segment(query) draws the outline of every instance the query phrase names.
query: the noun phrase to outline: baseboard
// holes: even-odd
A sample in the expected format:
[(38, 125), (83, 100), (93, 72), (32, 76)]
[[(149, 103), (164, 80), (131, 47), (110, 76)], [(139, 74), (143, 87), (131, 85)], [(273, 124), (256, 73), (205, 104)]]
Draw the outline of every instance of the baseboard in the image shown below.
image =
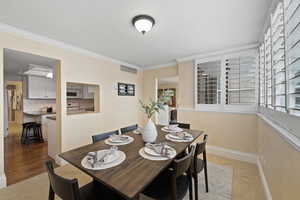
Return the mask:
[(213, 146), (208, 145), (207, 148), (207, 152), (211, 154), (213, 154), (227, 158), (231, 159), (238, 160), (250, 163), (257, 164), (257, 156), (254, 154), (241, 152), (239, 151), (232, 150), (219, 147)]
[(260, 160), (261, 159), (257, 158), (257, 164), (260, 176), (264, 191), (265, 195), (267, 200), (272, 200), (272, 196), (267, 182), (262, 166), (260, 162)]
[(3, 188), (7, 186), (6, 178), (5, 174), (2, 174), (0, 177), (0, 188)]
[(63, 166), (68, 164), (68, 162), (63, 159), (57, 155), (56, 154), (55, 159), (56, 164), (60, 165), (58, 166)]

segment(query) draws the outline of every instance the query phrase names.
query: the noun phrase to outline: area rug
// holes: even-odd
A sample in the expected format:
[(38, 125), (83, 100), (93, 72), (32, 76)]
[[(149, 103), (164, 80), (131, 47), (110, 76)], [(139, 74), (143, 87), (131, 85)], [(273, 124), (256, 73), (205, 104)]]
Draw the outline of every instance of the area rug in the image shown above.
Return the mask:
[[(205, 193), (205, 187), (204, 172), (201, 172), (198, 176), (198, 183), (199, 199), (204, 200), (231, 200), (232, 194), (233, 169), (229, 167), (226, 167), (218, 165), (212, 163), (208, 163), (208, 175), (209, 189), (209, 193)], [(189, 195), (188, 192), (184, 199), (185, 200), (189, 200)]]

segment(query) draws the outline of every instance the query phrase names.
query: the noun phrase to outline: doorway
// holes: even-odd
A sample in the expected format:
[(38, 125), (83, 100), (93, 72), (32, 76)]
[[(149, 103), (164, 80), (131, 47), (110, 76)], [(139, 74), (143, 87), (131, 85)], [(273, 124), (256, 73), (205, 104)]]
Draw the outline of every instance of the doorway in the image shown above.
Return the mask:
[(7, 184), (10, 185), (45, 172), (44, 163), (47, 160), (56, 160), (57, 155), (60, 151), (60, 95), (58, 95), (60, 86), (60, 61), (56, 59), (41, 56), (19, 51), (8, 49), (4, 49), (4, 127), (5, 131), (4, 136), (4, 166)]

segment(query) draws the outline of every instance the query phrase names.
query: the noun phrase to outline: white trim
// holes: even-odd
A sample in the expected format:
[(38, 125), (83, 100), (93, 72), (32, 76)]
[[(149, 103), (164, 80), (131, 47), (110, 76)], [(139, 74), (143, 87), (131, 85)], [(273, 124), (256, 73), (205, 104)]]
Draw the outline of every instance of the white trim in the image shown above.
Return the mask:
[(2, 174), (0, 177), (0, 188), (3, 188), (7, 186), (6, 178), (5, 174)]
[(162, 68), (169, 67), (175, 66), (173, 65), (177, 66), (177, 62), (175, 61), (167, 63), (151, 66), (146, 66), (142, 69), (145, 70), (150, 70)]
[(262, 166), (259, 158), (257, 158), (257, 164), (259, 172), (259, 173), (263, 187), (265, 195), (267, 200), (272, 200), (272, 196), (269, 188), (267, 180), (264, 173), (263, 168)]
[(220, 113), (237, 114), (250, 114), (255, 115), (257, 114), (256, 111), (252, 110), (245, 111), (234, 109), (236, 110), (219, 110), (215, 109), (217, 110), (207, 109), (202, 109), (188, 108), (180, 107), (176, 110), (181, 111), (185, 111), (202, 112), (211, 112)]
[(235, 48), (228, 49), (217, 51), (210, 52), (201, 54), (194, 55), (186, 57), (176, 59), (177, 62), (181, 62), (188, 61), (196, 59), (205, 58), (215, 56), (219, 56), (225, 54), (233, 53), (234, 52), (247, 50), (255, 48), (256, 48), (260, 45), (257, 43), (252, 44), (243, 46), (242, 46)]
[(223, 148), (221, 147), (207, 145), (207, 152), (211, 154), (217, 155), (223, 157), (231, 159), (238, 160), (250, 163), (257, 164), (257, 156), (254, 154), (237, 151)]
[(295, 148), (299, 151), (300, 151), (300, 139), (295, 136), (287, 130), (281, 127), (275, 123), (271, 120), (267, 118), (267, 117), (260, 113), (257, 113), (258, 118), (259, 117), (272, 127), (276, 132), (278, 132), (281, 137)]
[(91, 57), (98, 58), (122, 65), (123, 65), (138, 69), (142, 69), (139, 66), (121, 61), (116, 59), (93, 52), (88, 50), (71, 45), (66, 43), (43, 36), (27, 31), (18, 28), (2, 23), (0, 23), (0, 32), (4, 32), (16, 34), (35, 41), (52, 45), (68, 50), (69, 50), (82, 54), (86, 55)]

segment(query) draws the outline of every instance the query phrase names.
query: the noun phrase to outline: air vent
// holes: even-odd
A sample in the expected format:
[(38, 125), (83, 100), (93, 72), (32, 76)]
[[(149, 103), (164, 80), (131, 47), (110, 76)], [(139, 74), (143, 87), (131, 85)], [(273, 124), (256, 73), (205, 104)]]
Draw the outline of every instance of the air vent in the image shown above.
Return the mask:
[(128, 72), (133, 74), (137, 74), (137, 69), (123, 65), (121, 65), (120, 68), (121, 71)]

